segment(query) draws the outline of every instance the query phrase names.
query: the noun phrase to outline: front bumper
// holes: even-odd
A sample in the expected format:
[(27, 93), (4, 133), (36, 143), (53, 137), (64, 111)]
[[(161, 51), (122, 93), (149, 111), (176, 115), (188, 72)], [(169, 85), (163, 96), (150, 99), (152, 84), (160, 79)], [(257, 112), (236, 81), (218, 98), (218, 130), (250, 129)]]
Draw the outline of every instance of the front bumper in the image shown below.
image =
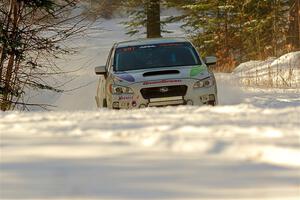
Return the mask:
[[(135, 108), (156, 107), (178, 105), (198, 105), (196, 106), (205, 105), (218, 105), (217, 90), (216, 85), (210, 87), (202, 88), (193, 88), (193, 86), (197, 80), (193, 79), (182, 79), (180, 80), (176, 80), (165, 82), (160, 83), (159, 81), (153, 82), (149, 82), (135, 83), (129, 86), (134, 92), (134, 94), (123, 94), (119, 95), (113, 94), (110, 99), (108, 107), (116, 109), (131, 109)], [(144, 88), (152, 88), (174, 86), (179, 86), (179, 85), (183, 86), (187, 86), (187, 89), (184, 95), (179, 95), (181, 96), (176, 95), (174, 96), (164, 97), (163, 92), (161, 97), (157, 96), (154, 98), (145, 99), (140, 91)]]

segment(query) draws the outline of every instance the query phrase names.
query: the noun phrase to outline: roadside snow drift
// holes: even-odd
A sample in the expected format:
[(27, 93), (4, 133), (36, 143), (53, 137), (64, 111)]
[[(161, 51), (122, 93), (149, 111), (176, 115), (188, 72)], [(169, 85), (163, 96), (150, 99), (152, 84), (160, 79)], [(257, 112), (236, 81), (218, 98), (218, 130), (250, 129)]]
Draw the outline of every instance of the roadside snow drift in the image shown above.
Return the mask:
[(277, 59), (271, 58), (265, 61), (251, 61), (241, 64), (235, 69), (233, 73), (237, 79), (239, 79), (242, 84), (249, 86), (257, 86), (279, 88), (300, 88), (300, 51), (294, 52), (286, 54), (282, 56)]

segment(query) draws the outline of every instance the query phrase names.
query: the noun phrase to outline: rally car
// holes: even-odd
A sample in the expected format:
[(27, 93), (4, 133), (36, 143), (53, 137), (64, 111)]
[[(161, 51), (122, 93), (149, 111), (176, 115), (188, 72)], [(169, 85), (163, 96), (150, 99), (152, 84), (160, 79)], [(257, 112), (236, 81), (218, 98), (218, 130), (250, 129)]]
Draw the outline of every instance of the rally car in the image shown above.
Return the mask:
[(183, 38), (160, 38), (158, 39), (141, 39), (122, 42), (114, 44), (110, 52), (105, 66), (100, 66), (95, 68), (95, 73), (100, 76), (99, 82), (97, 90), (96, 101), (97, 107), (106, 107), (114, 109), (125, 109), (179, 105), (217, 105), (218, 101), (216, 81), (214, 75), (208, 67), (216, 63), (216, 57), (207, 57), (203, 60), (190, 42)]

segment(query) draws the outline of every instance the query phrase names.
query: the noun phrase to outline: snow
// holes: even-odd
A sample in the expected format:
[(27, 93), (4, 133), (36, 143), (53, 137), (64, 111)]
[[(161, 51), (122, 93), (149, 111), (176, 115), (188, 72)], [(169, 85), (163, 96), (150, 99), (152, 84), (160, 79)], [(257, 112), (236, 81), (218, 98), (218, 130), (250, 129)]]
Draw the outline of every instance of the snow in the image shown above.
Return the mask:
[(191, 199), (204, 196), (208, 199), (222, 199), (226, 198), (239, 199), (249, 198), (256, 199), (271, 199), (277, 197), (296, 198), (299, 194), (299, 169), (300, 165), (299, 138), (299, 117), (300, 107), (289, 107), (280, 109), (262, 108), (242, 104), (238, 105), (214, 107), (189, 107), (161, 108), (127, 111), (112, 111), (108, 110), (73, 112), (1, 113), (0, 128), (5, 131), (1, 133), (1, 197), (5, 198), (70, 199), (74, 197), (81, 199), (117, 199), (174, 198)]
[(178, 107), (154, 108), (126, 111), (114, 111), (105, 109), (77, 111), (31, 112), (12, 112), (0, 113), (1, 146), (0, 177), (0, 199), (160, 199), (298, 199), (300, 194), (299, 186), (300, 174), (300, 136), (299, 127), (300, 99), (298, 90), (259, 90), (242, 88), (232, 82), (231, 75), (217, 74), (221, 106), (213, 107)]
[(235, 69), (233, 73), (238, 80), (243, 84), (249, 86), (253, 86), (283, 88), (300, 88), (300, 51), (292, 52), (284, 55), (278, 58), (270, 58), (264, 61), (249, 61), (241, 64)]
[[(70, 58), (61, 64), (69, 66), (89, 66), (71, 75), (78, 77), (66, 89), (78, 87), (83, 85), (87, 86), (63, 95), (55, 95), (51, 93), (36, 96), (33, 100), (54, 103), (58, 106), (54, 111), (16, 112), (0, 112), (0, 199), (78, 199), (82, 200), (89, 199), (206, 199), (281, 200), (300, 199), (300, 103), (299, 88), (284, 89), (245, 87), (234, 74), (216, 74), (220, 105), (215, 107), (200, 107), (186, 106), (118, 111), (95, 108), (94, 96), (98, 79), (93, 73), (93, 66), (103, 64), (109, 48), (114, 41), (126, 38), (121, 31), (121, 25), (112, 20), (100, 24), (112, 30), (108, 32), (98, 32), (96, 25), (93, 33), (94, 37), (87, 37), (75, 43), (83, 48), (80, 56)], [(252, 63), (244, 64), (250, 70)]]

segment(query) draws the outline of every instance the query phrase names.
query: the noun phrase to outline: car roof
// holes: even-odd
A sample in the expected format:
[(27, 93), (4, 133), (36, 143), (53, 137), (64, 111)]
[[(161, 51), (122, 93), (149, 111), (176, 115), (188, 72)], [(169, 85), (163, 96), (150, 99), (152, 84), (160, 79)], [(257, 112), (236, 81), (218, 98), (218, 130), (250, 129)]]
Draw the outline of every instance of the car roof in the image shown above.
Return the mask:
[(160, 38), (142, 39), (137, 39), (128, 41), (120, 42), (116, 43), (116, 47), (118, 48), (134, 46), (150, 45), (166, 43), (171, 43), (186, 42), (190, 42), (187, 39), (178, 37), (176, 38)]

